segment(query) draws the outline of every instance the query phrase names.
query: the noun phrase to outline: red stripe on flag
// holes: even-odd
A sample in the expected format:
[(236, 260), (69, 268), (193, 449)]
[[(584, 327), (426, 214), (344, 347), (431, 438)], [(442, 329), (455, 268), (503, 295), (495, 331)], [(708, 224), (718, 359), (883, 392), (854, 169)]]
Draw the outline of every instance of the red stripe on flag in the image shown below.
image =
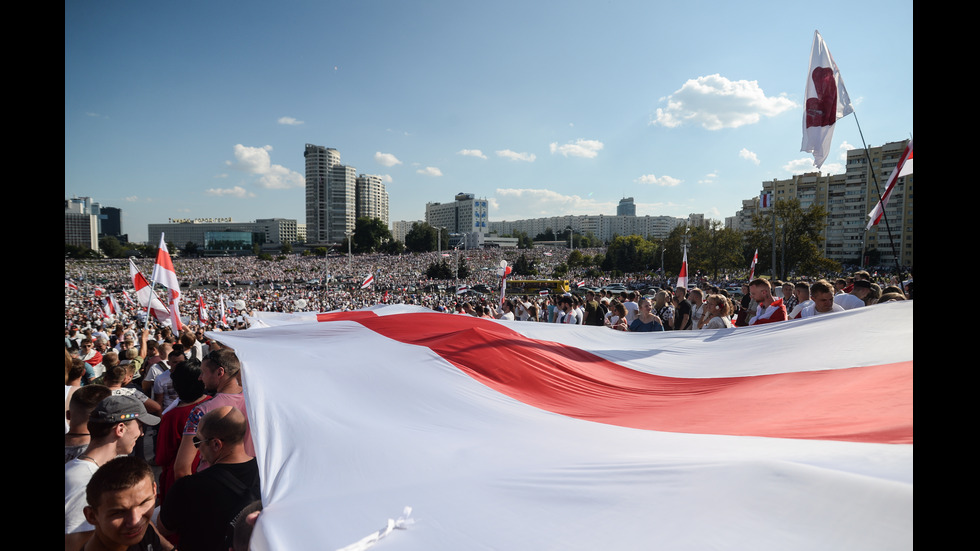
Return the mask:
[(427, 347), (488, 387), (532, 406), (570, 417), (632, 428), (673, 432), (885, 443), (913, 443), (912, 378), (912, 361), (883, 365), (741, 377), (689, 379), (660, 376), (629, 369), (586, 351), (552, 342), (529, 339), (503, 325), (476, 318), (422, 314), (377, 315), (370, 311), (317, 315), (318, 321), (353, 320), (380, 334), (403, 343)]

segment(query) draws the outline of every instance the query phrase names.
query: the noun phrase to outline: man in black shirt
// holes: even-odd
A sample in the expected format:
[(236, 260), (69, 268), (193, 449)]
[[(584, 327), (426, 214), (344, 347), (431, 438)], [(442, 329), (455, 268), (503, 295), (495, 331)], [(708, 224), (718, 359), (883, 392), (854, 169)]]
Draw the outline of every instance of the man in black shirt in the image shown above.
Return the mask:
[(226, 406), (208, 412), (200, 422), (194, 442), (199, 449), (203, 459), (211, 466), (197, 473), (177, 480), (168, 492), (160, 514), (160, 528), (164, 533), (177, 532), (180, 538), (180, 549), (184, 551), (229, 549), (224, 539), (230, 523), (240, 510), (260, 497), (259, 473), (256, 459), (246, 454), (244, 445), (246, 418), (238, 408)]
[(690, 301), (686, 300), (687, 289), (678, 285), (676, 289), (676, 296), (678, 303), (674, 318), (674, 330), (684, 330), (691, 329), (692, 325), (692, 317), (693, 307)]

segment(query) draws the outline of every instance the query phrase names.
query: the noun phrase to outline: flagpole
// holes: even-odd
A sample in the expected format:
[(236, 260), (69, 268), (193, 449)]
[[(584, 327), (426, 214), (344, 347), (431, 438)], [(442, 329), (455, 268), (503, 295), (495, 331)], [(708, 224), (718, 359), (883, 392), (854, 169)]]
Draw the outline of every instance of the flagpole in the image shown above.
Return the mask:
[[(871, 174), (874, 187), (880, 203), (882, 202), (882, 197), (874, 168), (866, 142), (855, 111), (853, 111), (855, 122), (864, 147), (865, 154)], [(896, 273), (902, 280), (902, 273), (899, 261), (899, 257), (891, 231), (884, 205), (882, 205), (881, 213), (883, 218), (894, 258), (896, 267)], [(867, 229), (865, 229), (863, 243), (867, 242)], [(863, 260), (864, 245), (862, 245), (862, 266)]]

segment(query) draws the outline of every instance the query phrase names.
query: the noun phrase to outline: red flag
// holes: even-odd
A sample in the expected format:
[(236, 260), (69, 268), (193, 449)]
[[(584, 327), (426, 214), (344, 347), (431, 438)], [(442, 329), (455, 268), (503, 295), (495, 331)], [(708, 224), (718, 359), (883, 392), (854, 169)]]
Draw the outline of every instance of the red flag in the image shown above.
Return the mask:
[(78, 291), (79, 290), (77, 285), (71, 281), (67, 279), (65, 281), (65, 287), (68, 288)]
[(362, 289), (368, 287), (373, 284), (374, 278), (373, 274), (369, 274), (365, 280), (362, 283), (360, 287)]
[(871, 219), (865, 229), (869, 229), (880, 222), (889, 198), (898, 178), (908, 175), (913, 173), (913, 145), (912, 140), (910, 140), (899, 162), (891, 174), (886, 184), (886, 189), (880, 201), (868, 215)]
[(754, 272), (758, 259), (758, 249), (756, 249), (752, 260), (750, 268), (749, 281), (752, 281), (754, 277)]
[(837, 120), (853, 112), (853, 108), (841, 77), (839, 70), (819, 32), (815, 31), (811, 52), (810, 63), (805, 92), (806, 103), (803, 124), (803, 139), (801, 151), (812, 152), (814, 156), (814, 165), (819, 169), (830, 152), (834, 126)]
[(772, 192), (763, 192), (760, 196), (760, 208), (769, 208), (772, 204)]

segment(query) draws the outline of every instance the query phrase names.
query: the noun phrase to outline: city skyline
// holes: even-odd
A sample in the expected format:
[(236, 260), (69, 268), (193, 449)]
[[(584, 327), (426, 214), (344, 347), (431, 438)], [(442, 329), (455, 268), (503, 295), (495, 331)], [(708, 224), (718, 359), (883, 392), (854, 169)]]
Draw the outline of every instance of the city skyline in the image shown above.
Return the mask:
[[(389, 221), (424, 219), (426, 203), (447, 201), (460, 192), (488, 197), (491, 222), (573, 214), (613, 214), (622, 197), (634, 197), (638, 215), (685, 217), (694, 211), (722, 221), (762, 189), (762, 182), (814, 170), (810, 155), (800, 152), (803, 93), (813, 31), (819, 29), (838, 65), (871, 148), (912, 135), (912, 2), (826, 3), (818, 16), (805, 5), (763, 2), (748, 8), (723, 2), (675, 5), (640, 2), (461, 5), (449, 2), (290, 3), (270, 12), (267, 5), (249, 1), (191, 6), (150, 5), (119, 2), (65, 4), (65, 194), (87, 196), (123, 210), (123, 231), (136, 241), (146, 240), (146, 224), (172, 218), (231, 217), (238, 221), (277, 217), (305, 221), (304, 143), (338, 149), (345, 165), (382, 177), (389, 194)], [(842, 173), (847, 147), (863, 147), (853, 117), (840, 120), (823, 173)]]

